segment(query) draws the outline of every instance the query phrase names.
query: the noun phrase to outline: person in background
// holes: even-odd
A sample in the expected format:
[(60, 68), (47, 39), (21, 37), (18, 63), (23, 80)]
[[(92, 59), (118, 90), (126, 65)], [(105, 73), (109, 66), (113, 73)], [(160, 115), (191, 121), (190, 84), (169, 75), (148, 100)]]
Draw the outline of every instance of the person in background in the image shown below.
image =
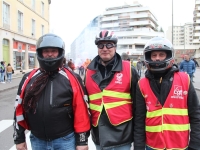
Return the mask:
[(174, 51), (173, 46), (170, 41), (164, 38), (160, 37), (155, 37), (148, 41), (144, 48), (144, 60), (146, 64), (147, 68), (145, 75), (145, 77), (139, 80), (136, 90), (135, 120), (134, 133), (134, 150), (200, 150), (200, 107), (199, 100), (197, 96), (196, 92), (188, 74), (179, 71), (176, 65), (174, 65)]
[(13, 69), (11, 65), (10, 64), (9, 62), (6, 68), (7, 78), (7, 82), (10, 83), (11, 83), (12, 79), (12, 71)]
[(137, 67), (138, 76), (139, 75), (141, 78), (141, 72), (143, 64), (140, 59), (139, 57), (136, 67)]
[(196, 59), (196, 58), (191, 59), (194, 61), (196, 67), (199, 67), (199, 65)]
[(92, 129), (91, 128), (92, 139), (96, 146), (96, 150), (100, 150), (104, 149), (109, 150), (130, 150), (133, 139), (133, 109), (135, 98), (135, 88), (138, 81), (139, 77), (136, 70), (132, 67), (130, 61), (122, 61), (121, 57), (116, 51), (117, 43), (118, 39), (114, 32), (107, 30), (103, 30), (96, 36), (95, 43), (98, 49), (98, 54), (91, 62), (88, 66), (85, 77), (85, 83), (86, 89), (88, 93), (89, 99), (89, 106), (91, 115)]
[(187, 54), (185, 54), (184, 59), (181, 63), (180, 66), (180, 70), (181, 72), (185, 72), (189, 74), (191, 81), (194, 82), (193, 79), (193, 75), (195, 71), (196, 68), (195, 65), (194, 61), (189, 58), (191, 57)]
[(71, 61), (68, 62), (68, 66), (73, 72), (75, 70), (75, 66), (73, 62)]
[(67, 68), (63, 67), (63, 60), (65, 53), (64, 41), (58, 36), (54, 34), (45, 34), (38, 39), (36, 46), (37, 58), (40, 66), (39, 69), (35, 69), (24, 75), (19, 85), (16, 100), (14, 118), (14, 141), (17, 150), (23, 150), (27, 149), (25, 134), (26, 129), (31, 130), (30, 138), (32, 150), (44, 150), (48, 149), (69, 150), (88, 150), (88, 138), (90, 134), (90, 120), (86, 103), (85, 103), (83, 90), (75, 75)]
[(1, 61), (0, 66), (0, 73), (1, 77), (0, 75), (1, 79), (0, 77), (0, 83), (5, 83), (4, 79), (5, 75), (5, 66), (3, 61)]

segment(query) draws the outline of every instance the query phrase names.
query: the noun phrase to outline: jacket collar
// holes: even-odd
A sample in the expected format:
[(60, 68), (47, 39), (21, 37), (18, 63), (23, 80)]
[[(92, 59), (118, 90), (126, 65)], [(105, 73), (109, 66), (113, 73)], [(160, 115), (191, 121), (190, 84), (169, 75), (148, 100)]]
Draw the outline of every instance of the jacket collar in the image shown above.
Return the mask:
[(161, 77), (164, 79), (170, 79), (173, 75), (174, 73), (179, 71), (179, 70), (176, 65), (173, 65), (172, 68), (169, 69), (169, 70), (162, 74), (158, 74), (155, 76), (151, 71), (147, 70), (145, 73), (145, 77), (149, 79), (159, 79)]
[[(121, 71), (122, 69), (122, 60), (119, 54), (117, 53), (115, 53), (113, 61), (110, 62), (106, 65), (111, 65), (112, 62), (113, 68), (112, 66), (112, 71), (116, 72), (117, 71)], [(98, 67), (100, 64), (100, 58), (98, 54), (91, 62), (88, 66), (88, 69), (96, 71), (99, 70)]]

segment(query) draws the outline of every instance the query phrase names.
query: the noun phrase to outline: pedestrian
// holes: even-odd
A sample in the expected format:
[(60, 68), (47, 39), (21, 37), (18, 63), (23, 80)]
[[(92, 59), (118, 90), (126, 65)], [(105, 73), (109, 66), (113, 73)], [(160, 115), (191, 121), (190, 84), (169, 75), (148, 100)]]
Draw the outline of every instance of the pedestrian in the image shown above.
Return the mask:
[(194, 61), (195, 65), (195, 67), (199, 67), (199, 65), (196, 59), (196, 58), (191, 59)]
[(0, 66), (0, 73), (1, 77), (0, 75), (1, 79), (0, 77), (0, 83), (5, 83), (4, 79), (5, 73), (5, 66), (3, 61), (1, 61)]
[(192, 82), (194, 82), (193, 79), (193, 75), (195, 71), (195, 67), (196, 69), (194, 61), (189, 58), (191, 57), (187, 54), (185, 54), (184, 59), (181, 63), (180, 66), (180, 71), (188, 73)]
[(73, 62), (71, 61), (68, 62), (68, 66), (73, 72), (75, 70), (75, 66)]
[(25, 130), (27, 129), (31, 131), (30, 138), (32, 150), (56, 149), (63, 150), (88, 150), (88, 138), (90, 131), (90, 121), (87, 106), (84, 100), (84, 95), (83, 90), (76, 78), (71, 71), (64, 67), (63, 66), (63, 60), (65, 53), (64, 41), (58, 36), (54, 34), (45, 34), (38, 39), (36, 46), (37, 57), (40, 67), (39, 69), (35, 69), (29, 73), (25, 74), (19, 85), (16, 101), (17, 101), (14, 119), (14, 140), (17, 150), (27, 149), (25, 138)]
[(200, 123), (200, 107), (198, 98), (193, 85), (187, 73), (179, 72), (178, 66), (174, 65), (174, 50), (172, 44), (167, 39), (160, 37), (155, 37), (148, 41), (144, 49), (144, 60), (147, 66), (147, 70), (144, 78), (140, 79), (136, 88), (136, 98), (134, 128), (134, 150), (156, 150), (199, 150), (200, 146), (200, 129), (199, 131)]
[(91, 115), (92, 125), (91, 131), (92, 139), (96, 146), (96, 150), (100, 150), (104, 149), (109, 150), (130, 150), (131, 144), (133, 141), (133, 107), (135, 99), (135, 88), (138, 81), (139, 77), (136, 70), (132, 67), (130, 61), (122, 61), (121, 57), (116, 51), (117, 43), (118, 39), (113, 31), (103, 30), (96, 36), (95, 43), (98, 48), (98, 54), (90, 63), (87, 68), (85, 82), (86, 89), (88, 93), (89, 97), (89, 106)]
[(84, 74), (84, 68), (82, 64), (79, 68), (79, 75), (83, 76)]
[(10, 83), (11, 83), (12, 79), (12, 71), (13, 69), (11, 65), (10, 64), (9, 62), (6, 68), (7, 78), (7, 82)]
[(141, 72), (143, 64), (140, 59), (139, 57), (136, 67), (137, 67), (138, 76), (139, 75), (141, 78)]

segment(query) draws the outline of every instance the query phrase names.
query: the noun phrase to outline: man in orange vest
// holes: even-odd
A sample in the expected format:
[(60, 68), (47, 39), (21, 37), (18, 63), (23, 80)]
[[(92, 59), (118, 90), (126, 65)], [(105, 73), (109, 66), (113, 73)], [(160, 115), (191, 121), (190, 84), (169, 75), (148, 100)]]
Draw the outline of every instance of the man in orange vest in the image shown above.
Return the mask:
[(90, 120), (87, 105), (84, 100), (85, 95), (84, 95), (82, 87), (72, 72), (63, 66), (63, 61), (65, 53), (64, 41), (58, 36), (54, 34), (46, 34), (38, 39), (36, 46), (37, 58), (40, 65), (40, 69), (35, 69), (29, 73), (25, 74), (20, 83), (16, 99), (16, 108), (14, 118), (14, 140), (17, 150), (26, 150), (27, 148), (25, 134), (26, 129), (30, 130), (30, 138), (32, 150), (58, 149), (61, 150), (88, 150), (88, 139), (90, 132)]
[(147, 70), (145, 74), (145, 77), (139, 80), (136, 90), (135, 120), (134, 133), (134, 150), (156, 150), (200, 150), (200, 107), (198, 98), (193, 85), (190, 79), (188, 74), (179, 71), (176, 65), (174, 65), (174, 52), (173, 45), (167, 39), (160, 37), (155, 37), (148, 41), (144, 49), (144, 60), (147, 67)]
[(87, 68), (88, 69), (86, 73), (85, 84), (89, 97), (89, 106), (91, 115), (92, 125), (92, 139), (96, 146), (96, 150), (100, 150), (104, 149), (109, 150), (130, 150), (131, 144), (133, 141), (133, 107), (135, 99), (135, 88), (138, 81), (139, 77), (135, 69), (131, 65), (129, 61), (123, 61), (118, 53), (116, 53), (117, 42), (118, 40), (114, 32), (106, 30), (102, 30), (96, 37), (95, 42), (98, 48), (98, 54), (90, 63)]

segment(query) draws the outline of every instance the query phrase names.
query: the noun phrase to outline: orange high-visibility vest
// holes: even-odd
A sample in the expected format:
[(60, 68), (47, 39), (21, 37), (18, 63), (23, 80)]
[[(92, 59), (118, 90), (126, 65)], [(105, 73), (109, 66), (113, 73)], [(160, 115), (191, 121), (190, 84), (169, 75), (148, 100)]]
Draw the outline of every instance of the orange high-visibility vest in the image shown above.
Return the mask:
[(102, 91), (100, 89), (98, 85), (94, 81), (92, 77), (96, 72), (91, 70), (87, 70), (86, 79), (86, 88), (88, 92), (89, 96), (89, 106), (90, 108), (92, 121), (92, 125), (96, 127), (98, 124), (99, 118), (103, 108), (104, 107), (110, 122), (112, 125), (116, 126), (124, 122), (131, 120), (133, 116), (132, 111), (132, 101), (130, 93), (131, 81), (131, 66), (130, 62), (127, 62), (123, 61), (123, 70), (115, 73), (113, 78), (109, 85)]
[(188, 147), (189, 135), (189, 124), (188, 109), (187, 102), (188, 92), (190, 80), (188, 75), (182, 72), (174, 73), (174, 77), (171, 89), (166, 100), (164, 105), (162, 106), (157, 98), (151, 89), (148, 78), (144, 78), (139, 81), (139, 86), (142, 93), (145, 99), (147, 111), (146, 116), (146, 144), (150, 147), (154, 149), (158, 149), (177, 150), (185, 149)]

